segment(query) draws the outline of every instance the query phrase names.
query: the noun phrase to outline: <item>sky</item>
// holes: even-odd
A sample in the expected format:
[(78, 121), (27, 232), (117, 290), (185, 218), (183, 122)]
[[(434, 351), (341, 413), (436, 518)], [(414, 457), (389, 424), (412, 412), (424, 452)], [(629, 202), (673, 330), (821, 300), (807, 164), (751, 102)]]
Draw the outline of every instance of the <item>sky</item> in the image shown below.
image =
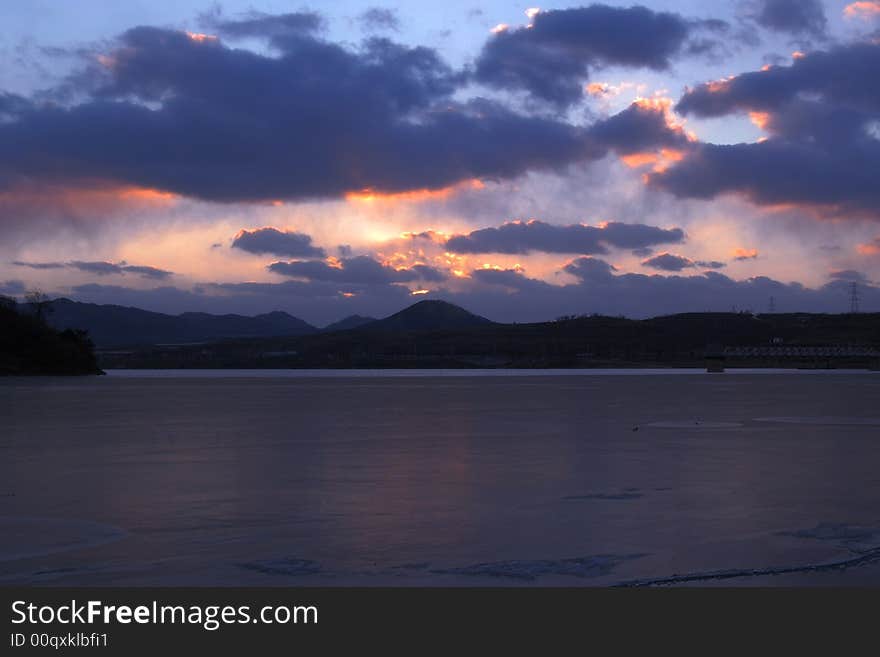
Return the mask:
[(34, 290), (87, 302), (129, 305), (162, 312), (262, 313), (280, 309), (319, 326), (352, 314), (383, 317), (421, 299), (445, 299), (497, 321), (536, 321), (592, 313), (644, 317), (690, 311), (848, 312), (855, 287), (861, 311), (880, 312), (880, 5), (878, 1), (760, 0), (577, 3), (328, 1), (320, 3), (268, 2), (4, 0), (0, 10), (0, 293), (19, 298)]

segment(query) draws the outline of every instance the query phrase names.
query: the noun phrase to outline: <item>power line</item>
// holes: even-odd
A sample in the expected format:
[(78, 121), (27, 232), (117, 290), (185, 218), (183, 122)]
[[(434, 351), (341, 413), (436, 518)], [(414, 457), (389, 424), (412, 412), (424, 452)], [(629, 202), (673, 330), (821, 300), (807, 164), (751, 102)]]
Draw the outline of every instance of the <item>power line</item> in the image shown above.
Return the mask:
[(850, 286), (850, 312), (853, 314), (859, 313), (859, 295), (857, 282), (853, 281)]

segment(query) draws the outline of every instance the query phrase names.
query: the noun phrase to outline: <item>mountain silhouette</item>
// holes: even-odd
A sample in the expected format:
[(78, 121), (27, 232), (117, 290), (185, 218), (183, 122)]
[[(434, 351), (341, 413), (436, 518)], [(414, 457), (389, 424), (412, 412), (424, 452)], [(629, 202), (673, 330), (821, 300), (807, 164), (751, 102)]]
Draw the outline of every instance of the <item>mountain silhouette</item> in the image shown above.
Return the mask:
[(116, 305), (102, 305), (78, 302), (63, 298), (52, 301), (49, 305), (47, 316), (48, 323), (59, 330), (70, 329), (86, 330), (95, 344), (100, 347), (207, 342), (230, 338), (252, 338), (307, 335), (318, 331), (315, 327), (284, 312), (276, 311), (251, 317), (234, 314), (216, 315), (198, 312), (189, 312), (178, 315), (171, 315)]
[(321, 329), (322, 332), (329, 332), (349, 330), (357, 328), (376, 321), (376, 319), (371, 317), (367, 317), (355, 314), (338, 321), (330, 324)]
[(433, 330), (450, 330), (490, 326), (495, 323), (455, 305), (441, 300), (424, 300), (386, 318), (361, 326), (361, 330), (397, 332)]

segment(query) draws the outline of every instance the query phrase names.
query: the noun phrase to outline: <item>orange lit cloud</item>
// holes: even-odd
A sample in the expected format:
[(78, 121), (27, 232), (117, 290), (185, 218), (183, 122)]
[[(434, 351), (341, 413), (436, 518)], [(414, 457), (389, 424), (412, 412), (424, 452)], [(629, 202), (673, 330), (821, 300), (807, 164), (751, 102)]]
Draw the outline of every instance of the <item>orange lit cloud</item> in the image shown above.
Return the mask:
[(738, 76), (732, 75), (725, 78), (716, 80), (706, 83), (705, 88), (711, 93), (719, 93), (728, 91), (730, 86), (730, 82)]
[(438, 189), (423, 189), (389, 193), (382, 192), (369, 188), (345, 193), (345, 200), (353, 202), (378, 203), (389, 203), (404, 202), (417, 203), (427, 201), (446, 199), (463, 190), (479, 190), (485, 187), (484, 183), (476, 178), (447, 187)]
[(88, 188), (35, 186), (29, 185), (16, 187), (0, 192), (0, 200), (5, 202), (36, 205), (51, 204), (79, 211), (92, 211), (96, 213), (122, 205), (148, 206), (169, 205), (179, 198), (175, 194), (154, 189), (129, 186), (97, 186)]
[(127, 188), (121, 188), (117, 193), (119, 198), (125, 200), (136, 201), (146, 203), (168, 203), (178, 199), (176, 195), (172, 193), (154, 189), (144, 188), (129, 187)]
[(186, 35), (193, 41), (201, 43), (208, 41), (217, 41), (217, 36), (200, 33), (197, 33), (186, 31)]
[(880, 236), (870, 243), (860, 244), (856, 247), (858, 253), (864, 255), (880, 255)]
[(672, 110), (674, 102), (671, 98), (659, 95), (649, 97), (637, 97), (632, 103), (645, 110), (662, 113), (668, 129), (674, 132), (678, 132), (684, 135), (688, 141), (693, 142), (698, 141), (697, 135), (685, 129), (684, 122), (678, 119), (674, 114)]
[(646, 88), (646, 84), (639, 84), (631, 82), (622, 82), (616, 85), (604, 82), (593, 82), (584, 87), (585, 92), (589, 95), (598, 98), (602, 98), (606, 99), (618, 96), (627, 91), (633, 91), (637, 93), (643, 93)]
[(851, 19), (856, 18), (865, 20), (880, 17), (880, 1), (862, 1), (850, 3), (843, 10), (844, 16)]
[(661, 173), (668, 169), (671, 164), (683, 160), (685, 153), (674, 149), (663, 149), (658, 153), (646, 152), (627, 155), (620, 158), (629, 168), (639, 168), (649, 165), (653, 165), (652, 170), (656, 173)]
[(732, 256), (734, 260), (741, 261), (753, 259), (757, 259), (759, 253), (757, 249), (737, 248), (733, 251)]
[(756, 126), (762, 129), (762, 130), (766, 128), (770, 121), (770, 114), (766, 112), (753, 111), (749, 112), (749, 117), (752, 123)]

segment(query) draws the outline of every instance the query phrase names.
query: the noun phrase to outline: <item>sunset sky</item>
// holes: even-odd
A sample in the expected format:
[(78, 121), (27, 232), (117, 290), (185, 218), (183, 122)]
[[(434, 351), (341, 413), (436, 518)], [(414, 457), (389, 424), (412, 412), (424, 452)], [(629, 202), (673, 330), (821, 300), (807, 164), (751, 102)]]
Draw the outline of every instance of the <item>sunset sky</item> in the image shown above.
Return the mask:
[(83, 301), (121, 304), (174, 313), (192, 310), (251, 314), (281, 309), (319, 326), (352, 314), (384, 316), (424, 298), (443, 298), (497, 321), (529, 321), (593, 312), (640, 317), (677, 312), (736, 309), (791, 311), (845, 312), (856, 281), (863, 311), (880, 312), (880, 3), (807, 0), (677, 1), (540, 4), (465, 0), (387, 4), (342, 0), (301, 5), (282, 1), (205, 1), (4, 0), (0, 13), (0, 294), (19, 296), (32, 289)]

